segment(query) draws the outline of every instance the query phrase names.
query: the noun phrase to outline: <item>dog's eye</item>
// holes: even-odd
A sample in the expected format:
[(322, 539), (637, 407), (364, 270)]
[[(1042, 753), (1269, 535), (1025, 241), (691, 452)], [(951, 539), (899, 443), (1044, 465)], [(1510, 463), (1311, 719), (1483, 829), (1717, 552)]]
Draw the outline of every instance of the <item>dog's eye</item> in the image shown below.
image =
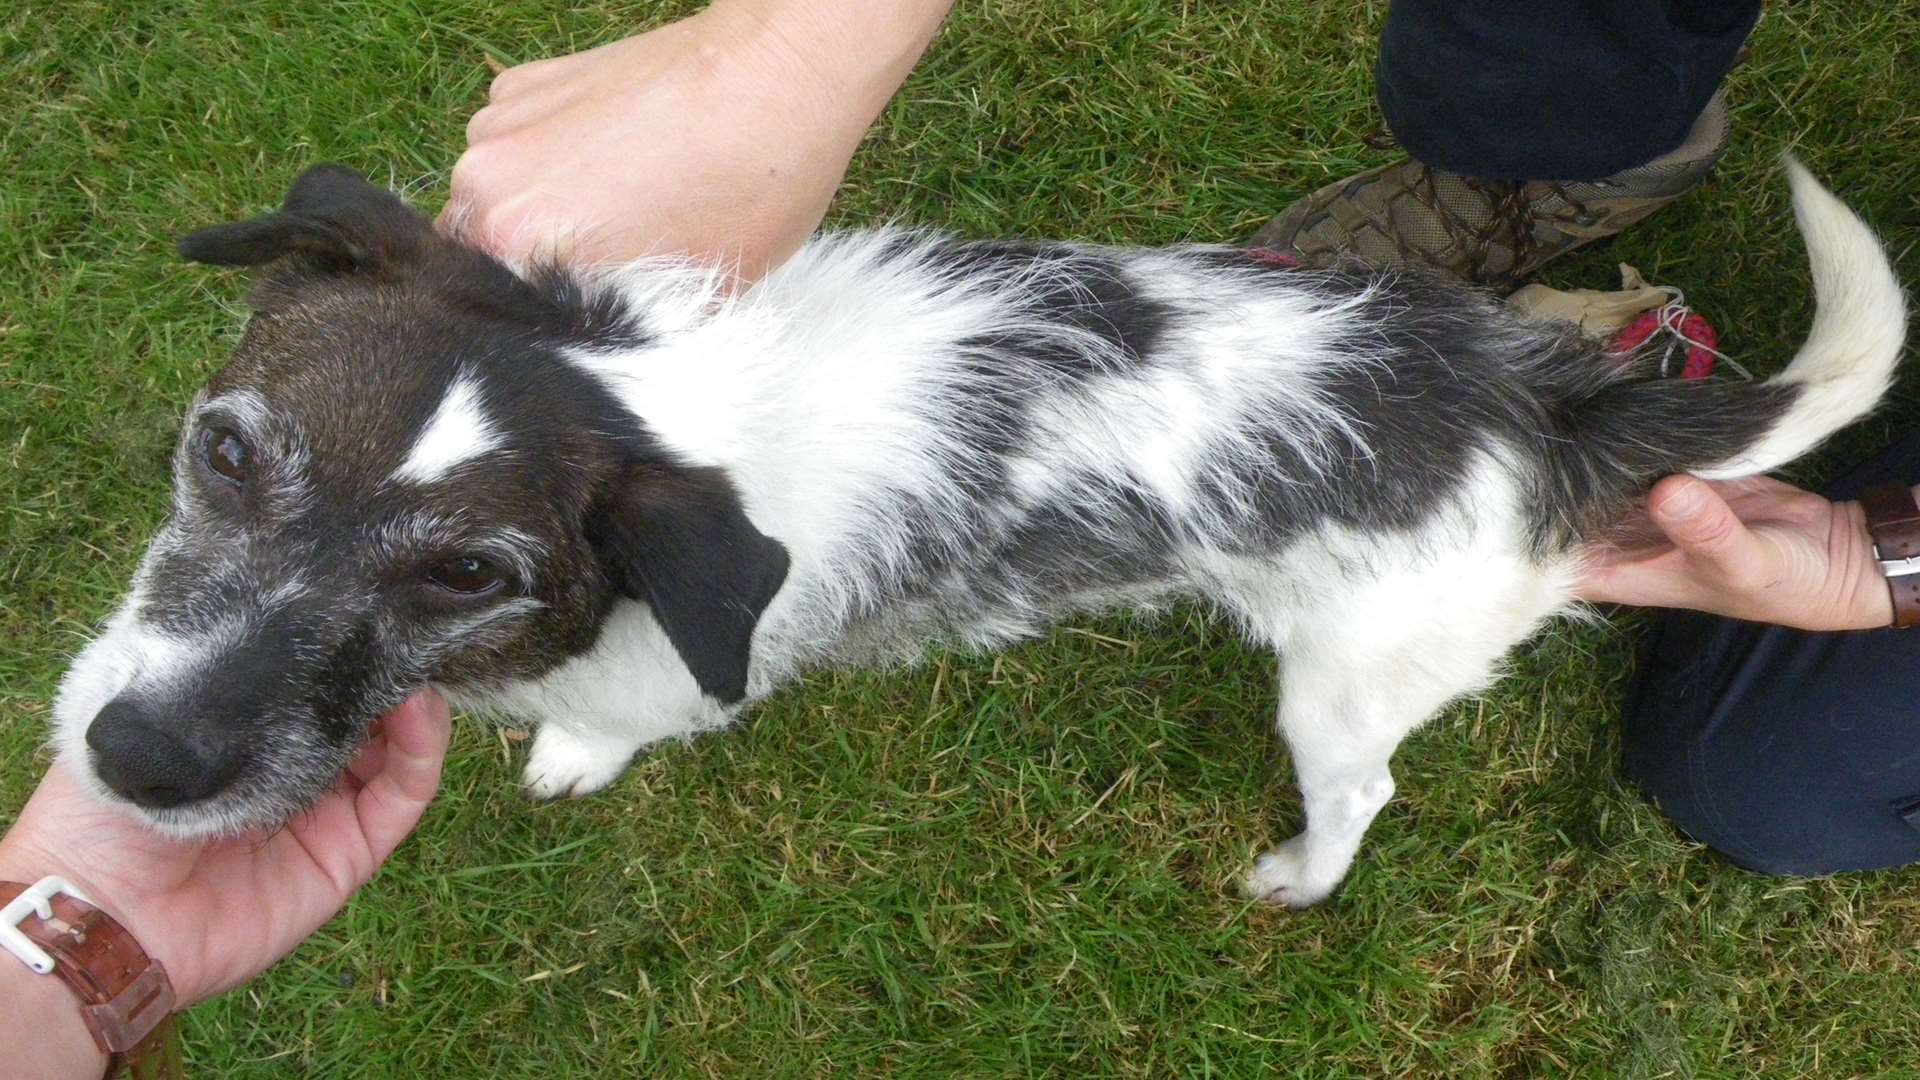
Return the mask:
[(429, 570), (428, 577), (435, 585), (452, 592), (469, 595), (487, 593), (501, 586), (505, 580), (505, 573), (491, 561), (475, 556), (458, 556), (439, 563)]
[(244, 441), (232, 431), (224, 428), (210, 430), (206, 458), (209, 467), (215, 472), (237, 483), (243, 483), (246, 477), (249, 451)]

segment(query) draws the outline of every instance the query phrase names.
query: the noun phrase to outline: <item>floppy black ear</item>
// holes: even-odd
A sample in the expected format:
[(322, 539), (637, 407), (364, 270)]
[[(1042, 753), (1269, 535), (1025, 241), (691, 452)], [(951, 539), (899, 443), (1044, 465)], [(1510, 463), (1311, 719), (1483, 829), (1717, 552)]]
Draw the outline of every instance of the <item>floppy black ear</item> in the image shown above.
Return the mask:
[(221, 266), (255, 266), (298, 255), (329, 272), (380, 271), (417, 255), (434, 236), (430, 223), (391, 192), (372, 184), (350, 169), (336, 165), (321, 165), (308, 169), (295, 181), (279, 212), (242, 222), (205, 228), (187, 235), (179, 243), (180, 254), (188, 260)]
[(784, 582), (790, 562), (785, 546), (760, 532), (747, 517), (729, 480), (718, 470), (647, 465), (629, 469), (615, 492), (601, 502), (589, 523), (588, 533), (615, 584), (624, 594), (647, 603), (704, 693), (728, 705), (745, 697), (752, 634), (760, 616)]

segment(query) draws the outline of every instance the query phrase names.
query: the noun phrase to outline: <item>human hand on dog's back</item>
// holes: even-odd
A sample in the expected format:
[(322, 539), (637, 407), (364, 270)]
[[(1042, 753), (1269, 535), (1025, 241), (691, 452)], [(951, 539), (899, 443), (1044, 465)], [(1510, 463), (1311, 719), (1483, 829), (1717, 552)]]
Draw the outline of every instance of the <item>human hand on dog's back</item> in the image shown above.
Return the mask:
[(1649, 494), (1645, 511), (1632, 522), (1639, 535), (1590, 548), (1592, 558), (1578, 589), (1582, 599), (1642, 606), (1689, 608), (1740, 619), (1821, 631), (1887, 627), (1892, 619), (1892, 600), (1859, 504), (1833, 501), (1765, 477), (1709, 482), (1685, 475), (1664, 478)]
[(708, 9), (676, 23), (581, 53), (519, 65), (497, 75), (487, 104), (468, 123), (469, 148), (454, 167), (451, 199), (441, 220), (470, 240), (509, 259), (552, 253), (572, 262), (620, 262), (655, 254), (683, 254), (737, 269), (742, 281), (751, 281), (792, 254), (818, 226), (861, 138), (918, 60), (952, 0), (716, 0)]
[[(431, 690), (419, 693), (378, 722), (375, 733), (333, 793), (270, 837), (241, 837), (207, 843), (170, 840), (95, 798), (60, 764), (51, 769), (0, 843), (0, 880), (31, 883), (48, 874), (64, 876), (127, 928), (148, 954), (164, 964), (182, 1007), (216, 995), (255, 977), (291, 951), (338, 912), (414, 828), (436, 792), (450, 736), (449, 708)], [(58, 981), (33, 974), (12, 956), (0, 951), (0, 1044), (33, 1056), (7, 1063), (32, 1075), (99, 1075), (105, 1062), (82, 1025), (74, 997)]]

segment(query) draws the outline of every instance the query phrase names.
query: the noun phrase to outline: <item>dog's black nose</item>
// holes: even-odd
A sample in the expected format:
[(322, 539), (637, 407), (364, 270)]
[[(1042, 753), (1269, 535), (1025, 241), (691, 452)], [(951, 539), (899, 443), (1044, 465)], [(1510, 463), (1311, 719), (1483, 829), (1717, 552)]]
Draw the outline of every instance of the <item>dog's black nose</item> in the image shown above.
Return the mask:
[(135, 803), (150, 808), (172, 807), (208, 797), (222, 789), (231, 779), (238, 765), (237, 747), (227, 739), (189, 737), (169, 730), (152, 711), (128, 699), (115, 699), (100, 710), (86, 732), (95, 770), (111, 790)]

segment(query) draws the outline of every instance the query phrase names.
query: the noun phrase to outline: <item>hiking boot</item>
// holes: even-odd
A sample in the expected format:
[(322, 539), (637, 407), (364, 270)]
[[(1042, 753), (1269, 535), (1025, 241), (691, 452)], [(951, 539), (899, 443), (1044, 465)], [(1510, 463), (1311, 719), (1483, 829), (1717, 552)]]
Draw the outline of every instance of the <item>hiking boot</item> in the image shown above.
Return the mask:
[(1679, 147), (1641, 166), (1594, 181), (1488, 181), (1437, 170), (1410, 159), (1362, 173), (1319, 189), (1282, 213), (1256, 234), (1249, 246), (1294, 254), (1307, 266), (1328, 266), (1347, 258), (1378, 266), (1425, 265), (1469, 281), (1509, 290), (1549, 260), (1589, 242), (1611, 236), (1673, 201), (1704, 178), (1724, 150), (1730, 126), (1723, 93), (1715, 95)]

